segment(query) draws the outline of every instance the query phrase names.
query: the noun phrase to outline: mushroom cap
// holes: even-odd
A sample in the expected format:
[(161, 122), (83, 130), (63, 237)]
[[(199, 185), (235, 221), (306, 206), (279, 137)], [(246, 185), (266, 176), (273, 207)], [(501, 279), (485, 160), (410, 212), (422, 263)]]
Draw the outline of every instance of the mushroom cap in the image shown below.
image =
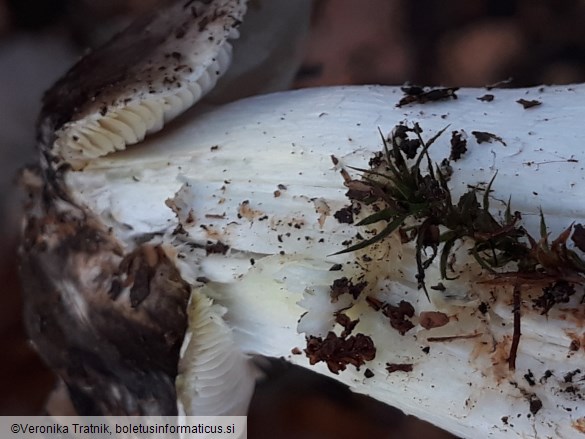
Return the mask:
[(243, 19), (246, 9), (244, 0), (216, 0), (212, 1), (173, 1), (165, 8), (154, 10), (138, 20), (103, 46), (80, 60), (45, 96), (40, 121), (41, 143), (53, 157), (79, 167), (88, 159), (102, 156), (141, 141), (146, 134), (160, 130), (164, 124), (189, 108), (211, 89), (230, 65), (232, 48), (229, 40), (238, 37), (237, 28)]
[[(250, 34), (238, 49), (237, 69), (228, 81), (237, 81), (280, 54), (275, 48), (282, 44), (292, 47), (307, 28), (309, 2), (257, 1), (246, 15), (246, 0), (174, 0), (144, 16), (103, 46), (81, 59), (45, 96), (39, 122), (40, 168), (24, 171), (23, 181), (30, 194), (21, 249), (27, 327), (30, 337), (44, 359), (65, 381), (77, 410), (82, 414), (177, 414), (177, 400), (175, 386), (180, 350), (187, 326), (187, 307), (191, 291), (169, 259), (174, 254), (172, 248), (162, 245), (155, 231), (128, 242), (108, 227), (100, 216), (75, 200), (65, 179), (69, 169), (81, 170), (93, 159), (121, 150), (154, 132), (194, 104), (211, 89), (228, 68), (232, 57), (231, 40), (238, 37), (240, 23), (251, 16), (254, 21), (273, 20), (265, 29), (248, 26)], [(242, 380), (245, 396), (242, 406), (247, 407), (254, 379)], [(294, 13), (287, 16), (277, 14), (277, 4)], [(291, 57), (288, 66), (295, 66), (299, 62), (298, 57)], [(284, 85), (277, 72), (273, 86)], [(251, 93), (254, 89), (242, 87), (238, 93)], [(290, 22), (300, 24), (291, 33)]]

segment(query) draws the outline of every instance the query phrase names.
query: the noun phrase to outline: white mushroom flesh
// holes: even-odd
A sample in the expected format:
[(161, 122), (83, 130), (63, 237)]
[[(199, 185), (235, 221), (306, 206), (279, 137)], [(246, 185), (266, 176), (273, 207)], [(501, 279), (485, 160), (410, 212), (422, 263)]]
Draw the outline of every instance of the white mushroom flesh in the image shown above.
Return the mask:
[[(343, 381), (356, 391), (365, 393), (464, 437), (576, 437), (585, 431), (585, 406), (581, 398), (581, 373), (570, 384), (565, 377), (583, 364), (584, 349), (570, 350), (583, 336), (583, 313), (579, 293), (544, 317), (531, 304), (539, 291), (527, 289), (522, 293), (522, 331), (515, 371), (509, 371), (507, 360), (512, 333), (511, 286), (482, 284), (489, 277), (467, 253), (468, 243), (458, 243), (454, 265), (458, 280), (442, 281), (437, 261), (427, 270), (427, 286), (443, 282), (448, 292), (430, 291), (430, 302), (417, 287), (414, 244), (402, 244), (395, 234), (360, 252), (333, 255), (369, 229), (339, 222), (332, 214), (349, 204), (340, 170), (345, 167), (355, 179), (360, 174), (346, 167), (366, 168), (373, 154), (383, 149), (378, 128), (386, 134), (400, 122), (419, 123), (426, 140), (449, 124), (449, 129), (428, 151), (436, 163), (449, 156), (450, 130), (466, 133), (469, 151), (453, 166), (449, 187), (455, 200), (472, 185), (488, 183), (497, 171), (491, 198), (492, 213), (500, 216), (509, 197), (528, 231), (538, 237), (539, 208), (544, 212), (551, 237), (556, 237), (573, 222), (585, 222), (585, 149), (582, 144), (585, 86), (493, 90), (494, 102), (477, 101), (486, 91), (468, 88), (457, 92), (460, 99), (395, 108), (402, 94), (399, 88), (366, 86), (302, 90), (247, 99), (204, 113), (128, 150), (96, 157), (119, 147), (105, 147), (107, 134), (84, 141), (83, 157), (93, 158), (82, 171), (69, 170), (65, 180), (77, 201), (99, 215), (130, 250), (143, 235), (157, 233), (156, 240), (173, 249), (182, 277), (193, 285), (190, 332), (183, 347), (178, 392), (187, 413), (207, 397), (214, 409), (229, 401), (215, 395), (234, 393), (238, 402), (252, 391), (234, 376), (234, 369), (251, 378), (255, 375), (242, 353), (280, 357)], [(305, 355), (292, 355), (290, 349), (306, 347), (305, 336), (324, 336), (330, 329), (339, 332), (332, 315), (351, 305), (344, 313), (360, 320), (354, 331), (371, 337), (377, 350), (375, 358), (358, 370), (352, 366), (334, 376), (322, 362), (311, 367)], [(367, 306), (366, 295), (394, 305), (405, 299), (415, 308), (414, 327), (403, 336), (391, 327), (387, 317)], [(356, 301), (342, 297), (332, 304), (328, 287), (340, 277), (367, 280), (367, 290)], [(424, 330), (417, 318), (422, 311), (439, 311), (449, 316), (449, 323), (439, 328)], [(220, 378), (198, 381), (201, 371), (223, 370), (224, 361), (230, 361), (223, 389)], [(129, 122), (133, 129), (107, 129), (125, 140), (152, 128)], [(471, 131), (493, 132), (505, 142), (477, 143)], [(198, 329), (210, 324), (218, 327), (208, 347)], [(387, 373), (386, 364), (412, 364), (413, 371)], [(542, 105), (527, 110), (516, 102), (520, 98), (540, 100)], [(490, 305), (485, 315), (477, 310), (481, 301)], [(208, 247), (219, 242), (228, 246), (216, 252)], [(134, 111), (123, 120), (129, 121), (141, 111)], [(366, 367), (375, 375), (365, 379)]]

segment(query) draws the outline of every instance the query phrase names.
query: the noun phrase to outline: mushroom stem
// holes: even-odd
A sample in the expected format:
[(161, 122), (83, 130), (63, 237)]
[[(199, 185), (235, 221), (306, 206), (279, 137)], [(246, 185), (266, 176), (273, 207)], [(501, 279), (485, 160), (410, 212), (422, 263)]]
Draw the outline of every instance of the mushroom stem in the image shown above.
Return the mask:
[[(222, 358), (232, 359), (214, 386), (231, 376), (229, 389), (242, 388), (241, 394), (218, 386), (214, 397), (223, 392), (245, 402), (250, 390), (236, 381), (256, 376), (239, 354), (279, 357), (338, 379), (353, 388), (463, 437), (575, 437), (585, 422), (585, 405), (578, 397), (582, 381), (573, 377), (585, 358), (581, 346), (583, 318), (579, 294), (568, 295), (545, 313), (536, 304), (548, 283), (506, 277), (513, 264), (500, 267), (501, 277), (473, 257), (473, 239), (468, 236), (454, 242), (444, 268), (438, 258), (425, 269), (428, 297), (421, 291), (415, 240), (406, 243), (398, 231), (365, 248), (344, 254), (339, 252), (379, 233), (386, 225), (382, 220), (358, 227), (357, 222), (376, 212), (375, 205), (348, 199), (347, 191), (364, 189), (364, 174), (354, 168), (368, 169), (384, 146), (378, 130), (385, 135), (401, 122), (419, 124), (424, 142), (450, 126), (428, 149), (430, 168), (454, 155), (455, 131), (467, 142), (466, 151), (450, 162), (449, 193), (454, 203), (472, 187), (477, 187), (477, 200), (483, 199), (485, 210), (504, 221), (509, 203), (521, 213), (523, 228), (532, 236), (539, 236), (540, 208), (547, 220), (537, 251), (547, 248), (546, 234), (563, 249), (567, 226), (583, 222), (585, 181), (581, 171), (585, 150), (581, 147), (583, 104), (575, 99), (585, 86), (492, 90), (493, 102), (480, 101), (483, 89), (457, 90), (458, 99), (396, 107), (403, 93), (395, 87), (339, 87), (296, 91), (251, 98), (208, 111), (126, 151), (91, 160), (82, 171), (67, 171), (64, 180), (74, 202), (98, 216), (128, 250), (149, 239), (164, 250), (197, 297), (209, 300), (191, 300), (188, 329), (179, 366), (179, 400), (201, 406), (208, 397), (204, 390), (183, 385), (198, 378), (198, 368), (190, 366), (204, 348), (221, 373)], [(198, 331), (209, 306), (217, 306), (214, 318), (221, 319), (221, 342), (195, 347), (202, 339)], [(543, 105), (526, 110), (516, 102), (520, 97), (538, 99)], [(425, 218), (404, 216), (405, 228), (423, 223)], [(514, 369), (508, 365), (512, 344), (518, 344)], [(522, 313), (522, 339), (514, 338)], [(583, 278), (571, 278), (577, 289)], [(436, 244), (439, 253), (446, 244)]]

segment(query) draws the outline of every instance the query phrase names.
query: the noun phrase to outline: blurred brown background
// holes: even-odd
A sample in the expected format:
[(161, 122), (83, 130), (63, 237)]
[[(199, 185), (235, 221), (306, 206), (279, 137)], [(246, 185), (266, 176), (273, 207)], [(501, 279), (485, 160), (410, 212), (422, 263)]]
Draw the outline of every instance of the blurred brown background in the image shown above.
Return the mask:
[[(585, 81), (585, 2), (577, 0), (549, 1), (535, 0), (315, 0), (312, 31), (307, 43), (305, 63), (298, 73), (296, 87), (325, 85), (374, 83), (401, 84), (407, 81), (425, 85), (481, 86), (511, 77), (515, 86)], [(54, 379), (28, 346), (21, 324), (16, 252), (18, 213), (16, 192), (12, 185), (16, 170), (34, 157), (34, 125), (42, 92), (88, 48), (98, 45), (140, 13), (166, 0), (0, 0), (0, 223), (0, 353), (0, 414), (38, 414)], [(358, 437), (381, 438), (435, 438), (448, 437), (369, 399), (346, 394), (345, 390), (304, 372), (282, 367), (275, 369), (274, 378), (260, 386), (252, 408), (250, 421), (256, 438), (343, 438)]]

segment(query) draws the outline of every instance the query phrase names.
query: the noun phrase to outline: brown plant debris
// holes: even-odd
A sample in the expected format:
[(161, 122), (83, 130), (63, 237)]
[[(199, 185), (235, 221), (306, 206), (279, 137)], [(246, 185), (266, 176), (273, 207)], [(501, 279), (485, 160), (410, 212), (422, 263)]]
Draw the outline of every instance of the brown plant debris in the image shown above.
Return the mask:
[[(404, 125), (400, 124), (395, 127), (392, 136), (395, 140), (401, 152), (405, 155), (407, 159), (413, 159), (417, 156), (418, 151), (422, 144), (420, 139), (416, 138), (410, 140), (408, 133), (413, 130)], [(416, 125), (414, 129), (419, 129)]]
[(366, 301), (370, 307), (374, 309), (375, 311), (379, 311), (384, 306), (384, 302), (370, 296), (366, 296)]
[(450, 342), (454, 341), (471, 339), (479, 337), (483, 334), (479, 333), (471, 333), (473, 334), (468, 334), (449, 336), (433, 337), (429, 337), (427, 338), (427, 342)]
[(238, 209), (238, 215), (237, 213), (238, 218), (243, 218), (247, 219), (251, 221), (258, 217), (263, 216), (262, 212), (259, 211), (251, 208), (249, 200), (245, 200), (243, 201), (242, 201)]
[(349, 294), (355, 299), (357, 299), (361, 293), (367, 286), (367, 282), (360, 282), (356, 284), (352, 284), (354, 283), (346, 277), (342, 277), (342, 278), (334, 280), (333, 284), (330, 287), (330, 293), (332, 300), (332, 302), (336, 302), (341, 295), (345, 294)]
[(468, 142), (462, 136), (462, 134), (457, 131), (453, 131), (452, 134), (451, 141), (450, 139), (451, 148), (449, 160), (456, 161), (460, 159), (467, 150), (466, 146)]
[(585, 252), (585, 229), (582, 224), (576, 224), (574, 227), (574, 231), (572, 236), (571, 238), (576, 247), (580, 250), (584, 252)]
[(581, 417), (572, 422), (572, 424), (571, 424), (573, 428), (581, 433), (585, 434), (585, 418), (583, 417)]
[(521, 294), (520, 287), (515, 284), (513, 294), (513, 327), (514, 325), (513, 333), (512, 342), (508, 359), (508, 366), (511, 371), (515, 370), (516, 366), (516, 360), (518, 347), (521, 335)]
[(536, 383), (534, 375), (530, 369), (528, 369), (527, 373), (523, 375), (524, 378), (531, 387), (535, 385), (536, 385)]
[(363, 334), (347, 337), (337, 336), (334, 332), (329, 332), (325, 338), (311, 336), (307, 337), (307, 345), (305, 352), (311, 365), (315, 364), (322, 361), (326, 363), (329, 369), (332, 373), (337, 374), (341, 371), (345, 370), (349, 363), (358, 369), (368, 361), (375, 359), (376, 349), (371, 338)]
[(370, 199), (372, 195), (371, 187), (361, 182), (356, 180), (351, 180), (348, 174), (347, 179), (348, 177), (349, 181), (346, 180), (345, 186), (349, 189), (348, 190), (345, 195), (351, 200), (358, 201), (364, 201)]
[(482, 101), (483, 102), (492, 102), (495, 98), (493, 94), (486, 94), (482, 96), (475, 99)]
[(354, 220), (352, 207), (351, 205), (343, 208), (342, 208), (336, 212), (335, 212), (333, 216), (337, 219), (339, 223), (352, 224), (353, 224)]
[(540, 384), (545, 384), (548, 380), (550, 378), (553, 376), (553, 372), (550, 370), (546, 370), (542, 376), (539, 380)]
[(421, 312), (419, 315), (419, 324), (425, 329), (431, 329), (444, 326), (450, 321), (449, 317), (445, 314), (441, 312), (433, 311), (426, 312)]
[(423, 103), (452, 99), (457, 99), (457, 95), (455, 93), (458, 89), (458, 87), (444, 88), (432, 88), (410, 85), (402, 86), (402, 90), (405, 94), (396, 106), (399, 107), (414, 103), (425, 104)]
[(529, 408), (530, 412), (532, 415), (536, 415), (540, 410), (543, 406), (543, 405), (542, 401), (538, 398), (538, 396), (534, 394), (530, 394), (529, 397)]
[(206, 253), (207, 255), (214, 254), (221, 254), (225, 255), (229, 249), (229, 246), (225, 244), (220, 241), (218, 241), (214, 243), (209, 242), (205, 247)]
[(360, 319), (352, 320), (345, 314), (340, 312), (335, 314), (335, 319), (336, 323), (343, 327), (343, 331), (340, 337), (345, 338), (351, 334), (359, 322)]
[(502, 145), (507, 146), (505, 142), (504, 142), (502, 138), (492, 133), (479, 131), (472, 131), (472, 135), (475, 137), (478, 144), (484, 143), (490, 143), (493, 141), (497, 141), (501, 143)]
[(568, 303), (572, 295), (575, 294), (575, 286), (569, 283), (561, 280), (550, 284), (543, 288), (541, 296), (533, 300), (534, 307), (542, 310), (540, 315), (547, 315), (555, 304), (564, 303)]
[(581, 371), (580, 369), (576, 369), (574, 370), (569, 372), (563, 377), (564, 383), (573, 383), (573, 380), (576, 375), (581, 373)]
[(404, 363), (400, 364), (392, 363), (386, 363), (386, 369), (388, 373), (401, 372), (411, 372), (413, 369), (413, 364)]
[(397, 307), (386, 303), (382, 309), (383, 314), (389, 318), (391, 326), (398, 331), (401, 335), (405, 335), (410, 329), (414, 328), (414, 324), (408, 319), (414, 317), (414, 307), (408, 302), (402, 300)]
[(370, 307), (377, 311), (381, 310), (384, 315), (389, 318), (391, 326), (398, 331), (401, 335), (405, 335), (410, 329), (414, 328), (414, 324), (408, 319), (414, 317), (414, 307), (408, 302), (403, 300), (396, 306), (388, 304), (368, 295), (366, 301)]
[(509, 88), (512, 86), (513, 78), (512, 79), (511, 77), (504, 80), (499, 81), (485, 86), (485, 87), (488, 91), (493, 89), (500, 88)]
[(539, 106), (543, 103), (541, 101), (535, 100), (527, 100), (520, 98), (522, 99), (518, 99), (516, 102), (522, 105), (524, 109), (528, 109), (534, 107)]
[[(443, 289), (449, 286), (442, 283), (458, 278), (452, 276), (451, 260), (458, 241), (465, 240), (470, 243), (469, 254), (491, 278), (481, 283), (514, 286), (514, 325), (513, 344), (508, 360), (510, 368), (515, 368), (515, 354), (520, 337), (520, 287), (548, 285), (534, 305), (546, 314), (555, 304), (567, 302), (574, 291), (576, 285), (585, 284), (585, 262), (581, 255), (566, 246), (571, 234), (577, 248), (585, 248), (585, 230), (581, 224), (570, 225), (554, 239), (550, 241), (544, 213), (540, 213), (540, 234), (535, 238), (520, 224), (521, 214), (512, 210), (511, 201), (506, 202), (502, 217), (494, 217), (490, 211), (491, 190), (496, 174), (488, 184), (468, 185), (468, 191), (454, 201), (443, 168), (433, 163), (428, 153), (430, 147), (446, 129), (441, 130), (427, 140), (423, 140), (421, 127), (417, 124), (411, 126), (401, 125), (396, 126), (388, 138), (381, 136), (384, 150), (371, 161), (370, 169), (351, 168), (363, 174), (361, 180), (354, 180), (347, 171), (343, 175), (346, 185), (350, 190), (347, 195), (357, 204), (368, 207), (371, 213), (355, 225), (359, 227), (385, 222), (385, 226), (377, 227), (367, 239), (360, 239), (337, 254), (362, 250), (383, 240), (402, 228), (401, 239), (414, 241), (418, 286), (428, 295), (425, 280), (425, 272), (437, 258)], [(375, 309), (383, 311), (390, 319), (392, 326), (403, 334), (413, 327), (408, 317), (412, 317), (414, 310), (406, 312), (405, 305), (391, 306), (368, 296), (367, 303)], [(496, 140), (505, 144), (502, 139), (492, 133), (473, 131), (478, 143)], [(407, 156), (412, 151), (401, 146), (416, 138), (420, 144), (416, 156), (409, 160)]]
[(410, 242), (414, 240), (416, 237), (416, 230), (411, 231), (410, 235), (403, 227), (399, 227), (398, 230), (399, 235), (401, 244), (405, 244)]

